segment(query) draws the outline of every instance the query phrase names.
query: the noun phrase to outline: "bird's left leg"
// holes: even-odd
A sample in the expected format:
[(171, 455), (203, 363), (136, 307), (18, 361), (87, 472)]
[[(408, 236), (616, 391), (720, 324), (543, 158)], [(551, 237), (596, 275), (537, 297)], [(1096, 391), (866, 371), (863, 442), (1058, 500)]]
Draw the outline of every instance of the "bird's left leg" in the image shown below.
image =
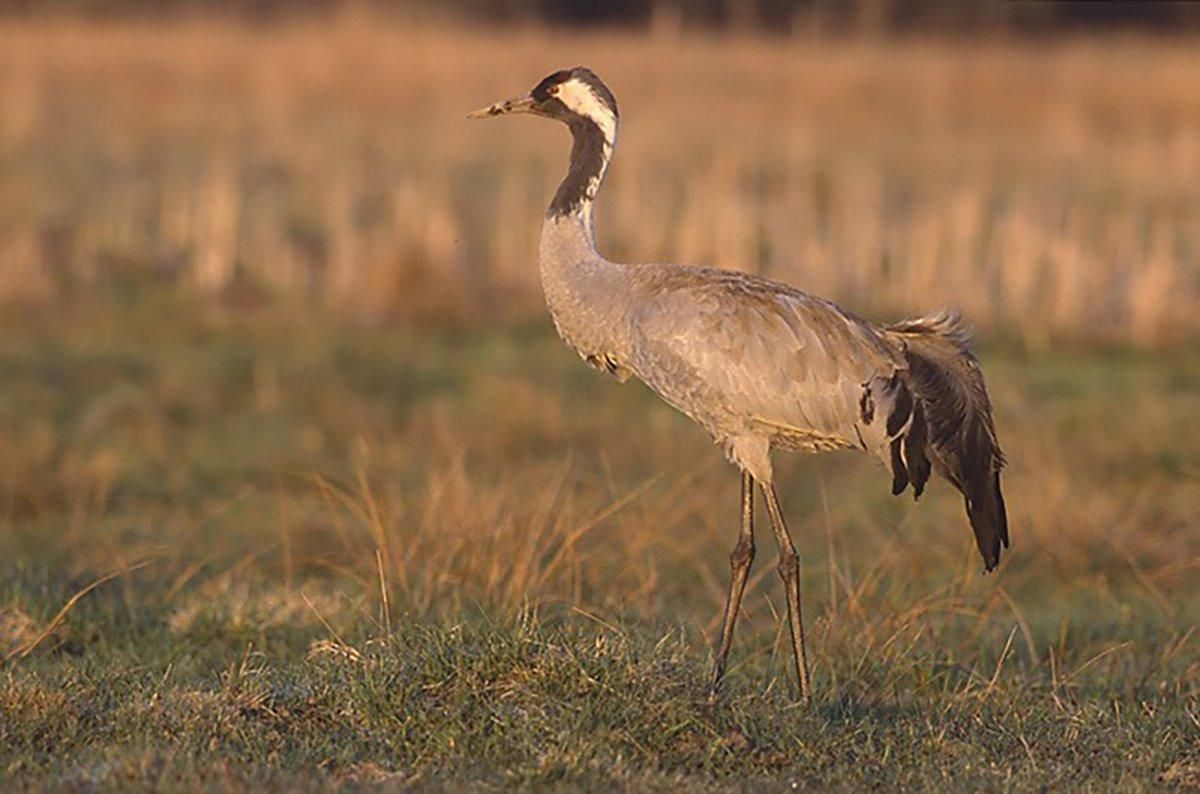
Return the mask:
[(731, 646), (733, 634), (749, 572), (755, 555), (755, 547), (753, 537), (753, 480), (749, 472), (742, 472), (741, 528), (738, 541), (730, 556), (731, 576), (720, 640), (715, 659), (710, 687), (710, 699), (715, 697), (724, 674), (727, 657)]
[(801, 698), (806, 703), (810, 697), (810, 685), (800, 598), (800, 568), (799, 559), (787, 529), (773, 486), (763, 482), (762, 487), (771, 521), (779, 548), (779, 560), (778, 569), (784, 585), (787, 602), (789, 624)]

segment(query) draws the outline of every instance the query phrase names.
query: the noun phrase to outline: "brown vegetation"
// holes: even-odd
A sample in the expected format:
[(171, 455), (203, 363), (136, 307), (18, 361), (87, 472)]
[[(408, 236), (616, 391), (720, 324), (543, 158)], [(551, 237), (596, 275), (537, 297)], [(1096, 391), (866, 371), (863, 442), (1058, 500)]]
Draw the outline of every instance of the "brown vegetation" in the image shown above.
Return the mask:
[[(325, 27), (250, 28), (217, 22), (85, 25), (51, 20), (0, 26), (0, 788), (311, 789), (339, 786), (913, 789), (1145, 788), (1194, 782), (1200, 712), (1200, 532), (1200, 353), (1170, 339), (1195, 336), (1200, 296), (1200, 106), (1196, 46), (1120, 39), (1047, 43), (814, 42), (412, 29), (354, 16)], [(704, 689), (736, 529), (737, 477), (701, 432), (639, 385), (618, 386), (585, 367), (555, 338), (537, 292), (536, 233), (568, 148), (560, 129), (531, 120), (469, 124), (465, 111), (524, 89), (552, 67), (586, 61), (612, 81), (626, 114), (621, 151), (599, 208), (602, 243), (613, 258), (689, 260), (767, 272), (881, 317), (956, 305), (989, 330), (980, 349), (1010, 465), (1005, 474), (1014, 546), (996, 573), (984, 577), (958, 494), (936, 483), (918, 504), (888, 496), (888, 476), (863, 456), (779, 457), (780, 490), (802, 558), (817, 700), (811, 711), (794, 707), (765, 525), (723, 700), (711, 707)], [(996, 338), (1011, 328), (1029, 348), (1069, 337), (1162, 345), (1154, 351), (1057, 347), (1036, 354)], [(407, 323), (346, 322), (385, 313)]]
[(364, 311), (465, 320), (536, 307), (535, 244), (541, 213), (563, 166), (566, 144), (559, 129), (532, 122), (485, 126), (465, 122), (464, 111), (525, 88), (554, 67), (586, 61), (612, 82), (625, 112), (621, 152), (601, 202), (600, 233), (607, 254), (628, 259), (668, 259), (759, 271), (842, 301), (853, 309), (892, 316), (947, 305), (961, 307), (981, 326), (1014, 328), (1030, 344), (1062, 336), (1154, 342), (1194, 332), (1200, 294), (1200, 104), (1193, 86), (1200, 59), (1195, 43), (1121, 39), (1029, 43), (821, 42), (437, 29), (350, 15), (333, 24), (254, 28), (214, 22), (86, 25), (66, 21), (4, 22), (0, 33), (0, 297), (50, 298), (127, 278), (152, 278), (215, 293), (237, 284)]
[(723, 704), (709, 708), (704, 688), (737, 526), (738, 478), (704, 434), (640, 386), (612, 384), (564, 350), (545, 320), (535, 326), (442, 334), (344, 322), (325, 313), (145, 301), (71, 305), (70, 313), (0, 310), (0, 673), (0, 782), (12, 787), (313, 788), (391, 772), (432, 785), (694, 787), (809, 785), (816, 788), (1079, 787), (1128, 790), (1193, 779), (1200, 698), (1199, 426), (1200, 356), (1194, 351), (1024, 354), (983, 349), (1010, 466), (1005, 475), (1014, 545), (996, 572), (985, 577), (957, 493), (936, 482), (918, 503), (889, 496), (889, 475), (863, 455), (779, 456), (780, 489), (801, 557), (817, 699), (813, 711), (795, 708), (772, 544), (764, 521)]

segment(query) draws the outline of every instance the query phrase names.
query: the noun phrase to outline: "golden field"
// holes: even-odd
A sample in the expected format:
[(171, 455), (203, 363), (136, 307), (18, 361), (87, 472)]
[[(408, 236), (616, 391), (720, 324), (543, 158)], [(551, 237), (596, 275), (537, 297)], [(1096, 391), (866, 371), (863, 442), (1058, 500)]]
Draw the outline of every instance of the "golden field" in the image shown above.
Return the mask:
[(561, 128), (534, 121), (467, 123), (465, 111), (526, 89), (554, 68), (586, 62), (612, 84), (624, 113), (620, 151), (602, 197), (598, 223), (604, 251), (614, 258), (692, 262), (763, 272), (870, 313), (892, 316), (948, 305), (961, 308), (982, 327), (1006, 330), (1034, 347), (1065, 337), (1155, 343), (1194, 336), (1200, 299), (1200, 51), (1194, 41), (1123, 38), (1042, 41), (827, 41), (451, 29), (349, 13), (330, 22), (255, 28), (210, 21), (155, 23), (3, 22), (0, 30), (0, 295), (9, 300), (45, 299), (121, 279), (144, 277), (210, 293), (235, 284), (365, 312), (465, 322), (537, 309), (535, 246), (542, 211), (563, 169), (568, 144)]
[[(251, 27), (215, 21), (86, 24), (62, 19), (0, 25), (0, 789), (331, 791), (482, 788), (682, 790), (1150, 790), (1200, 784), (1200, 358), (1194, 317), (1200, 297), (1200, 49), (1192, 41), (1125, 38), (1013, 41), (776, 40), (444, 28), (350, 14), (330, 22)], [(467, 122), (466, 111), (526, 89), (553, 68), (589, 63), (615, 88), (624, 114), (620, 152), (597, 210), (602, 247), (612, 258), (690, 261), (770, 273), (880, 320), (955, 305), (983, 328), (978, 351), (996, 409), (1013, 546), (985, 577), (957, 492), (936, 481), (918, 503), (888, 495), (889, 475), (863, 455), (778, 456), (779, 491), (800, 555), (816, 697), (809, 709), (795, 702), (773, 545), (760, 507), (755, 561), (722, 696), (711, 704), (705, 687), (737, 528), (738, 477), (702, 432), (638, 384), (619, 386), (583, 365), (555, 336), (538, 295), (535, 236), (569, 148), (563, 131), (537, 119)]]

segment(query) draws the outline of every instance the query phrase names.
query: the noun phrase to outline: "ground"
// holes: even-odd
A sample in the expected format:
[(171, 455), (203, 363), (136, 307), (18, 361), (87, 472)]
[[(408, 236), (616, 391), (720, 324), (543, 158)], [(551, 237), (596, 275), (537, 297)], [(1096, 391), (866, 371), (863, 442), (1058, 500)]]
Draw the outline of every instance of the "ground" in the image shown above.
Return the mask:
[(705, 687), (736, 527), (738, 478), (704, 436), (637, 384), (618, 385), (585, 367), (555, 339), (547, 320), (461, 332), (335, 320), (319, 312), (231, 300), (221, 305), (139, 292), (0, 312), (0, 679), (0, 777), (10, 785), (69, 789), (439, 787), (447, 784), (659, 788), (903, 787), (1132, 789), (1200, 785), (1200, 673), (1195, 626), (1200, 618), (1200, 425), (1200, 357), (1193, 346), (1148, 353), (1100, 349), (1031, 354), (1000, 338), (980, 347), (1010, 465), (1006, 480), (1014, 542), (997, 573), (984, 576), (957, 496), (942, 483), (916, 503), (888, 496), (887, 472), (856, 453), (780, 460), (781, 496), (801, 553), (816, 697), (810, 709), (797, 703), (777, 618), (783, 604), (765, 522), (725, 692), (709, 704)]

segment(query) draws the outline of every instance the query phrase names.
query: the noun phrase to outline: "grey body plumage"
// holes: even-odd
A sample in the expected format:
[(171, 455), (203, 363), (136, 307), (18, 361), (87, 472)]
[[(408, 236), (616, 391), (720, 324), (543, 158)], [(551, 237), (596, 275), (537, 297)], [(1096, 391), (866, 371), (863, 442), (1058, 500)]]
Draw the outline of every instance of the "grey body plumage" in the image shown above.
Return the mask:
[(781, 550), (780, 570), (788, 596), (790, 626), (802, 696), (808, 697), (809, 685), (799, 600), (799, 561), (790, 541), (773, 489), (772, 448), (816, 452), (855, 447), (874, 453), (892, 472), (894, 494), (910, 486), (918, 497), (934, 470), (963, 492), (969, 519), (987, 570), (994, 568), (1009, 537), (999, 479), (1004, 460), (996, 439), (988, 396), (978, 364), (967, 348), (968, 335), (959, 317), (945, 313), (878, 328), (828, 302), (785, 284), (734, 271), (670, 264), (621, 264), (604, 259), (595, 247), (592, 204), (616, 145), (618, 117), (614, 96), (592, 71), (579, 67), (550, 74), (529, 94), (476, 111), (475, 117), (525, 112), (565, 122), (573, 136), (569, 169), (548, 209), (539, 246), (540, 279), (558, 334), (588, 362), (622, 380), (636, 376), (669, 403), (704, 427), (743, 473), (743, 530), (731, 559), (732, 581), (712, 682), (714, 694), (721, 679), (749, 566), (754, 556), (751, 483), (761, 486)]

